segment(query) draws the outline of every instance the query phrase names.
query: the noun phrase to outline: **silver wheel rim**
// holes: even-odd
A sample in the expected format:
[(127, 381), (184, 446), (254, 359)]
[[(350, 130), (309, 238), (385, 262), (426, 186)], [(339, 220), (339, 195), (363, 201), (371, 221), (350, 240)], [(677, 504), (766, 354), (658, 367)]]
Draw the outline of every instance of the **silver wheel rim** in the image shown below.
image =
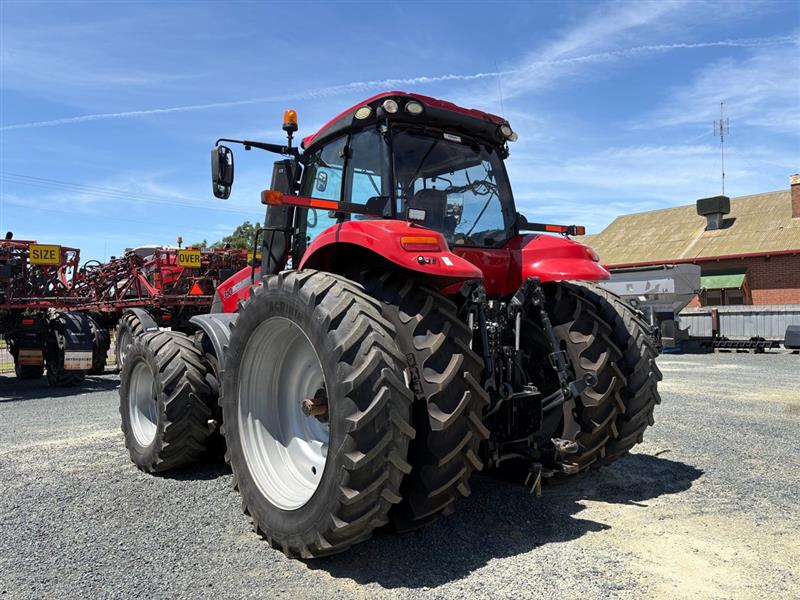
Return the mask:
[(259, 325), (251, 336), (244, 350), (239, 373), (238, 415), (241, 445), (249, 472), (261, 492), (272, 505), (284, 510), (295, 510), (306, 504), (316, 492), (323, 474), (328, 451), (329, 429), (327, 424), (305, 414), (302, 409), (303, 400), (313, 398), (318, 389), (326, 389), (324, 376), (319, 358), (307, 335), (295, 323), (283, 317), (271, 317)]
[(126, 357), (128, 347), (131, 343), (131, 334), (127, 330), (123, 330), (117, 341), (117, 343), (119, 350), (119, 365), (120, 369), (123, 365)]
[(129, 400), (128, 405), (131, 428), (136, 440), (141, 446), (146, 447), (152, 443), (156, 435), (158, 420), (158, 405), (154, 390), (155, 379), (151, 368), (145, 361), (139, 361), (134, 367), (130, 375)]

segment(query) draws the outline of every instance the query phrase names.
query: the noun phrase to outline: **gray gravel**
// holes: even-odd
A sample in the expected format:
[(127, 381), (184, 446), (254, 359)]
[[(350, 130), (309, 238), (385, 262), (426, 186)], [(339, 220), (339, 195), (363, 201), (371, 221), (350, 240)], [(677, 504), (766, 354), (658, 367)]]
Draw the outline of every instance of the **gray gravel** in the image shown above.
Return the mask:
[(800, 356), (770, 355), (663, 356), (660, 361), (665, 377), (657, 421), (638, 450), (609, 468), (561, 485), (545, 487), (543, 498), (535, 499), (514, 485), (485, 477), (474, 478), (473, 493), (453, 515), (422, 531), (400, 536), (382, 534), (341, 556), (307, 563), (287, 559), (252, 533), (224, 464), (211, 464), (161, 477), (144, 475), (130, 464), (119, 429), (117, 379), (113, 374), (89, 379), (83, 392), (50, 390), (45, 381), (23, 382), (0, 376), (0, 595), (4, 598), (77, 597), (229, 598), (250, 597), (370, 598), (377, 597), (465, 598), (604, 597), (800, 597), (795, 568), (800, 545), (798, 420), (800, 415), (797, 380)]

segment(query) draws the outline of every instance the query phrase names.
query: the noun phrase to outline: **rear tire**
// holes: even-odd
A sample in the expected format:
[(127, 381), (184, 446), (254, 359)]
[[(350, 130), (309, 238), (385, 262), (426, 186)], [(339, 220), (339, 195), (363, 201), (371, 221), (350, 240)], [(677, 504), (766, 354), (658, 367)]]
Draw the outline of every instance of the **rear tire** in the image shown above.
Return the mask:
[(365, 291), (381, 302), (383, 314), (397, 330), (396, 342), (405, 355), (411, 371), (412, 388), (416, 397), (413, 415), (413, 424), (417, 433), (409, 448), (409, 460), (413, 471), (405, 478), (401, 491), (404, 500), (392, 511), (393, 521), (398, 530), (414, 529), (432, 522), (440, 514), (451, 514), (456, 499), (470, 495), (469, 479), (473, 471), (482, 469), (483, 464), (479, 458), (479, 446), (489, 433), (481, 421), (483, 409), (488, 403), (488, 395), (480, 384), (484, 363), (469, 347), (472, 337), (469, 327), (458, 317), (456, 306), (438, 292), (400, 274), (389, 272), (364, 277)]
[[(291, 271), (265, 277), (242, 307), (232, 331), (223, 377), (223, 428), (235, 485), (241, 494), (243, 511), (252, 517), (256, 531), (289, 556), (311, 558), (336, 553), (370, 537), (374, 529), (387, 523), (390, 508), (401, 501), (400, 487), (404, 474), (411, 470), (405, 456), (414, 431), (410, 423), (412, 395), (404, 382), (404, 360), (395, 343), (393, 327), (382, 317), (378, 303), (365, 294), (360, 286), (334, 274), (310, 271)], [(327, 427), (299, 411), (303, 398), (315, 393), (311, 388), (323, 389), (327, 402)], [(309, 377), (294, 376), (299, 363), (309, 369)]]
[(174, 332), (152, 332), (138, 337), (130, 344), (126, 357), (126, 363), (120, 375), (120, 408), (122, 432), (132, 460), (140, 470), (153, 473), (181, 467), (200, 460), (206, 451), (206, 442), (211, 432), (208, 422), (212, 413), (211, 407), (215, 399), (206, 380), (207, 366), (192, 339)]
[(51, 323), (47, 341), (45, 358), (48, 384), (53, 387), (74, 387), (80, 385), (85, 379), (86, 371), (80, 371), (68, 370), (64, 368), (65, 340), (65, 336), (61, 328), (63, 326), (60, 319), (54, 319)]
[[(576, 439), (579, 448), (577, 453), (554, 457), (556, 469), (563, 473), (572, 474), (609, 463), (623, 455), (642, 439), (644, 429), (652, 423), (653, 407), (660, 402), (656, 386), (662, 375), (655, 364), (656, 350), (648, 333), (649, 329), (633, 310), (612, 294), (592, 284), (562, 282), (547, 286), (547, 309), (558, 339), (569, 357), (574, 377), (578, 380), (588, 373), (595, 376), (597, 383), (583, 392), (575, 401), (574, 419), (579, 429)], [(565, 436), (564, 425), (560, 418), (561, 406), (544, 416), (545, 438)], [(537, 352), (534, 332), (537, 318), (527, 319), (523, 329), (524, 347), (533, 354)], [(545, 385), (540, 387), (547, 396), (552, 390)], [(550, 377), (556, 376), (550, 368)]]

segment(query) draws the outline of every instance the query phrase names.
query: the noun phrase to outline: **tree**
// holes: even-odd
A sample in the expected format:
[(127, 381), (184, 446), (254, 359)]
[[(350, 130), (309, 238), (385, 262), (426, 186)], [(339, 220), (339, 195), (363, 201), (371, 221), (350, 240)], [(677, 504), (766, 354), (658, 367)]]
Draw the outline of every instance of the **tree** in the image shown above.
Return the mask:
[(238, 248), (251, 249), (254, 243), (256, 232), (261, 226), (259, 222), (251, 223), (247, 221), (238, 226), (231, 235), (223, 237), (221, 240), (212, 245), (216, 248), (224, 247), (229, 244), (232, 248)]

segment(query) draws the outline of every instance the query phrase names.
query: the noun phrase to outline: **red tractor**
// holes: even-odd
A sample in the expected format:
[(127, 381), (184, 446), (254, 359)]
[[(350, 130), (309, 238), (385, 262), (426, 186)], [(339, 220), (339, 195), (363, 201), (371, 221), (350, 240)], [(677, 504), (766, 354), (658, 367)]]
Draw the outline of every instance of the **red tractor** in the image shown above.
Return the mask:
[(192, 318), (200, 330), (194, 337), (167, 332), (143, 334), (131, 345), (120, 380), (122, 427), (132, 459), (143, 471), (158, 472), (199, 460), (222, 434), (244, 509), (262, 535), (288, 555), (309, 558), (343, 551), (389, 522), (401, 530), (419, 527), (454, 510), (456, 500), (470, 493), (469, 479), (474, 470), (504, 470), (538, 494), (543, 479), (567, 477), (615, 461), (640, 442), (659, 401), (655, 346), (639, 313), (593, 283), (610, 278), (592, 249), (567, 238), (583, 232), (581, 227), (532, 224), (517, 212), (503, 161), (517, 135), (501, 117), (412, 93), (381, 93), (341, 113), (298, 147), (291, 145), (297, 122), (295, 111), (285, 113), (286, 145), (220, 139), (212, 151), (213, 193), (227, 199), (233, 182), (233, 154), (223, 141), (284, 155), (274, 164), (271, 189), (261, 194), (268, 213), (260, 238), (262, 259), (219, 286), (212, 313)]

